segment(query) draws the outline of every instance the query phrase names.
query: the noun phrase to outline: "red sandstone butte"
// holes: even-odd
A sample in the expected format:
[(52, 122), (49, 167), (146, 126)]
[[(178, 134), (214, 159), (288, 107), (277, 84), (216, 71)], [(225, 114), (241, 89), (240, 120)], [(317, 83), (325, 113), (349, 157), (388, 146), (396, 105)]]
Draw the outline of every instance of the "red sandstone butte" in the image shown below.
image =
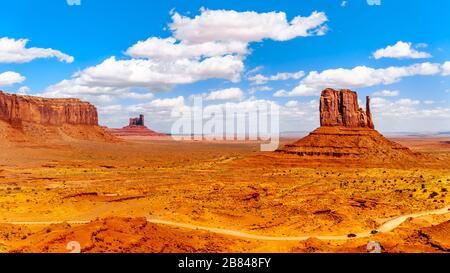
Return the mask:
[(370, 98), (366, 96), (366, 111), (359, 107), (358, 100), (358, 96), (356, 92), (349, 90), (336, 90), (328, 88), (322, 91), (320, 103), (320, 120), (321, 126), (339, 126), (351, 128), (369, 128), (374, 129), (373, 121), (370, 109)]
[(149, 129), (149, 128), (145, 126), (145, 120), (144, 115), (141, 114), (139, 117), (135, 118), (130, 118), (129, 125), (125, 127), (118, 129), (110, 129), (110, 132), (114, 135), (118, 137), (127, 137), (142, 136), (146, 137), (148, 136), (152, 137), (157, 136), (166, 136), (165, 134), (159, 133)]
[(356, 163), (360, 165), (369, 165), (384, 166), (387, 164), (394, 164), (399, 165), (416, 164), (420, 160), (425, 159), (421, 154), (415, 153), (405, 147), (386, 138), (374, 129), (373, 121), (370, 109), (370, 100), (368, 96), (366, 99), (366, 112), (358, 106), (358, 97), (356, 92), (349, 90), (343, 90), (325, 89), (322, 93), (320, 101), (320, 122), (321, 126), (313, 131), (307, 136), (293, 143), (288, 145), (277, 151), (282, 153), (300, 156), (307, 162), (313, 164), (318, 162), (346, 164)]
[(72, 125), (89, 125), (98, 126), (98, 116), (96, 108), (92, 104), (76, 99), (52, 99), (30, 96), (25, 96), (5, 93), (0, 90), (0, 119), (10, 124), (15, 127), (21, 126), (23, 122), (27, 122), (42, 125), (46, 125), (59, 126), (67, 124)]

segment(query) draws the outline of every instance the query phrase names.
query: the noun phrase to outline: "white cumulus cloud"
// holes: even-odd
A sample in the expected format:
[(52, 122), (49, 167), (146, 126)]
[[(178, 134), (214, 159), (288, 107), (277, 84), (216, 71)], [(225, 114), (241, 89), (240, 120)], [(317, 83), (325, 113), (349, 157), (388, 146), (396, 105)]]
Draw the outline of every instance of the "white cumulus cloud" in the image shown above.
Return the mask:
[(248, 90), (249, 94), (254, 94), (258, 91), (269, 91), (273, 90), (273, 88), (269, 86), (254, 86), (252, 87)]
[(210, 93), (205, 96), (205, 100), (241, 100), (244, 98), (244, 94), (242, 90), (239, 88), (226, 88), (228, 89), (224, 89), (210, 92)]
[(445, 62), (442, 66), (442, 75), (446, 76), (449, 75), (450, 75), (450, 61)]
[(232, 10), (214, 10), (202, 9), (201, 14), (191, 18), (181, 15), (175, 12), (172, 17), (173, 22), (169, 26), (174, 35), (177, 39), (196, 44), (214, 41), (238, 41), (247, 43), (261, 41), (264, 39), (270, 39), (278, 41), (284, 41), (299, 37), (303, 37), (315, 35), (323, 35), (326, 31), (325, 23), (328, 19), (325, 13), (315, 11), (308, 17), (296, 16), (289, 22), (285, 12), (275, 12), (259, 13), (252, 11), (240, 12)]
[(345, 88), (358, 88), (369, 87), (379, 85), (386, 85), (398, 82), (403, 78), (420, 75), (435, 75), (441, 72), (441, 64), (428, 63), (420, 63), (407, 66), (402, 66), (398, 67), (394, 66), (377, 69), (365, 66), (358, 66), (351, 69), (346, 69), (342, 68), (325, 70), (321, 72), (313, 71), (300, 81), (300, 84), (290, 91), (280, 90), (273, 95), (277, 97), (292, 96), (314, 96), (319, 94), (325, 88), (330, 87), (338, 89)]
[(184, 106), (184, 98), (183, 96), (179, 96), (175, 98), (158, 99), (154, 100), (149, 103), (150, 106), (155, 107), (177, 107)]
[(266, 76), (259, 74), (254, 75), (249, 77), (248, 78), (249, 81), (253, 81), (256, 84), (264, 84), (268, 82), (269, 81), (280, 81), (292, 79), (296, 80), (301, 78), (305, 75), (304, 71), (297, 71), (299, 72), (290, 73), (286, 72), (282, 73), (277, 73), (276, 75)]
[(238, 41), (224, 42), (211, 41), (198, 44), (190, 44), (182, 42), (178, 42), (175, 38), (171, 37), (164, 39), (156, 37), (151, 37), (144, 41), (140, 41), (129, 48), (125, 53), (133, 57), (143, 58), (166, 59), (196, 58), (201, 57), (205, 57), (220, 56), (228, 54), (235, 54), (244, 55), (248, 53), (247, 43), (240, 42)]
[(450, 127), (450, 108), (446, 107), (434, 106), (428, 103), (422, 103), (418, 100), (407, 98), (395, 100), (391, 100), (384, 98), (376, 97), (372, 99), (372, 110), (375, 121), (376, 127), (382, 131), (401, 132), (421, 132), (434, 131), (436, 132), (446, 130)]
[(398, 96), (400, 95), (400, 91), (396, 90), (383, 90), (379, 91), (373, 93), (374, 96), (387, 97), (393, 97)]
[(21, 86), (17, 91), (16, 93), (22, 95), (26, 95), (32, 90), (27, 86)]
[(26, 46), (29, 41), (28, 39), (19, 39), (17, 40), (6, 37), (2, 37), (4, 38), (0, 38), (0, 63), (26, 63), (31, 61), (35, 59), (44, 58), (56, 58), (62, 62), (71, 63), (74, 61), (74, 57), (61, 52), (61, 51), (49, 48), (39, 48), (35, 47), (27, 48)]
[(173, 86), (179, 84), (187, 84), (202, 80), (213, 78), (221, 78), (236, 82), (240, 80), (240, 73), (245, 69), (240, 57), (229, 55), (221, 57), (213, 57), (198, 61), (187, 59), (174, 60), (169, 62), (163, 61), (142, 59), (118, 60), (114, 57), (110, 57), (99, 65), (90, 67), (75, 74), (73, 78), (69, 80), (64, 80), (54, 85), (49, 86), (43, 94), (47, 96), (57, 97), (70, 95), (73, 96), (86, 94), (95, 95), (114, 95), (118, 93), (127, 92), (127, 89), (133, 87), (143, 87), (158, 91), (159, 90), (168, 90)]
[(300, 102), (293, 100), (288, 101), (285, 105), (285, 106), (290, 108), (295, 107), (297, 107), (299, 103)]
[(428, 58), (432, 57), (430, 53), (418, 51), (412, 48), (412, 43), (408, 42), (399, 41), (394, 45), (387, 46), (386, 48), (379, 49), (372, 54), (375, 59), (387, 58), (408, 59), (413, 59)]
[(27, 78), (16, 72), (8, 71), (6, 72), (0, 73), (0, 86), (9, 86), (13, 85), (17, 83), (22, 83)]

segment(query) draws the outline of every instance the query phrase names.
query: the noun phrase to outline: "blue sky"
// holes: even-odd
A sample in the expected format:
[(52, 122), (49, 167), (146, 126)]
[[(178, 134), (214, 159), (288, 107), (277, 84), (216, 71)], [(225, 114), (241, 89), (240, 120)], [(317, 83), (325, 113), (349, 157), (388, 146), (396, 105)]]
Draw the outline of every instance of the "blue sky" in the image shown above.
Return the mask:
[[(427, 1), (382, 0), (380, 5), (369, 5), (366, 0), (219, 1), (155, 1), (133, 0), (126, 1), (82, 0), (80, 5), (68, 5), (66, 0), (35, 0), (3, 1), (0, 13), (0, 57), (0, 89), (13, 93), (17, 92), (52, 97), (78, 97), (92, 102), (99, 108), (101, 124), (116, 127), (125, 125), (130, 115), (145, 113), (153, 128), (169, 132), (171, 121), (170, 108), (188, 105), (190, 95), (198, 94), (209, 99), (206, 104), (217, 105), (228, 103), (251, 105), (250, 101), (272, 101), (282, 106), (281, 127), (283, 131), (309, 130), (318, 126), (318, 96), (322, 87), (349, 88), (358, 91), (361, 96), (372, 95), (374, 103), (376, 126), (383, 132), (406, 131), (450, 131), (450, 62), (450, 30), (450, 2), (445, 0)], [(151, 38), (162, 40), (173, 36), (173, 45), (192, 46), (182, 49), (181, 55), (167, 56), (172, 47), (166, 43), (155, 50), (150, 42), (132, 51), (128, 50), (141, 41)], [(302, 16), (305, 20), (296, 26), (306, 28), (306, 33), (293, 28), (295, 16)], [(187, 60), (197, 70), (188, 71), (179, 63)], [(229, 46), (233, 42), (238, 48), (217, 52), (224, 45)], [(153, 74), (166, 73), (167, 68), (171, 71), (167, 80)], [(274, 80), (255, 82), (257, 74)], [(280, 13), (286, 14), (286, 22), (278, 21)], [(129, 77), (116, 76), (122, 73), (137, 73)], [(209, 58), (216, 63), (210, 66), (204, 64)], [(29, 39), (27, 44), (18, 44), (19, 39)], [(257, 29), (258, 23), (268, 25), (263, 29)], [(177, 14), (181, 19), (177, 24), (174, 18)], [(203, 24), (195, 24), (196, 16)], [(314, 17), (314, 11), (322, 15)]]

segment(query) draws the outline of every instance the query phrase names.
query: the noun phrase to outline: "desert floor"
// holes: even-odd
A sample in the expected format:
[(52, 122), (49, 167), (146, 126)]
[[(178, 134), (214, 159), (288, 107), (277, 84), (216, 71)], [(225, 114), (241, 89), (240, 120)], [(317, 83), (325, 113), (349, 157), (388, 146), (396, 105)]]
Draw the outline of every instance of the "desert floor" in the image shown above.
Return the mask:
[[(306, 164), (295, 158), (259, 152), (259, 143), (222, 143), (187, 141), (181, 142), (168, 139), (130, 139), (117, 143), (78, 141), (69, 143), (34, 145), (26, 144), (4, 145), (0, 152), (0, 252), (68, 252), (67, 244), (72, 241), (80, 242), (81, 252), (367, 252), (368, 241), (378, 241), (385, 252), (435, 252), (450, 251), (450, 212), (446, 207), (450, 205), (450, 137), (407, 137), (394, 139), (411, 149), (439, 158), (439, 164), (431, 166), (402, 166), (365, 167), (352, 164), (331, 165), (312, 162)], [(394, 219), (396, 223), (391, 229), (382, 230), (383, 225)], [(439, 209), (441, 213), (433, 215), (426, 212)], [(407, 215), (424, 212), (413, 219)], [(286, 139), (284, 143), (294, 141)]]

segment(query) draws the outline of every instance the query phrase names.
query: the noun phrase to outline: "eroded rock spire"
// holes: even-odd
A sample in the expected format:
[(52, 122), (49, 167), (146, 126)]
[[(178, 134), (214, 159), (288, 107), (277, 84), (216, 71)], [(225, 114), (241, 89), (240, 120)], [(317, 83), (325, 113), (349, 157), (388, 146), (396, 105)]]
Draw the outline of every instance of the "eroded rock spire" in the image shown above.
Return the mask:
[(359, 107), (358, 100), (358, 96), (356, 92), (349, 90), (336, 90), (329, 88), (322, 91), (320, 103), (320, 120), (321, 126), (335, 126), (353, 128), (369, 128), (374, 129), (373, 121), (370, 109), (370, 98), (366, 97), (366, 111)]

